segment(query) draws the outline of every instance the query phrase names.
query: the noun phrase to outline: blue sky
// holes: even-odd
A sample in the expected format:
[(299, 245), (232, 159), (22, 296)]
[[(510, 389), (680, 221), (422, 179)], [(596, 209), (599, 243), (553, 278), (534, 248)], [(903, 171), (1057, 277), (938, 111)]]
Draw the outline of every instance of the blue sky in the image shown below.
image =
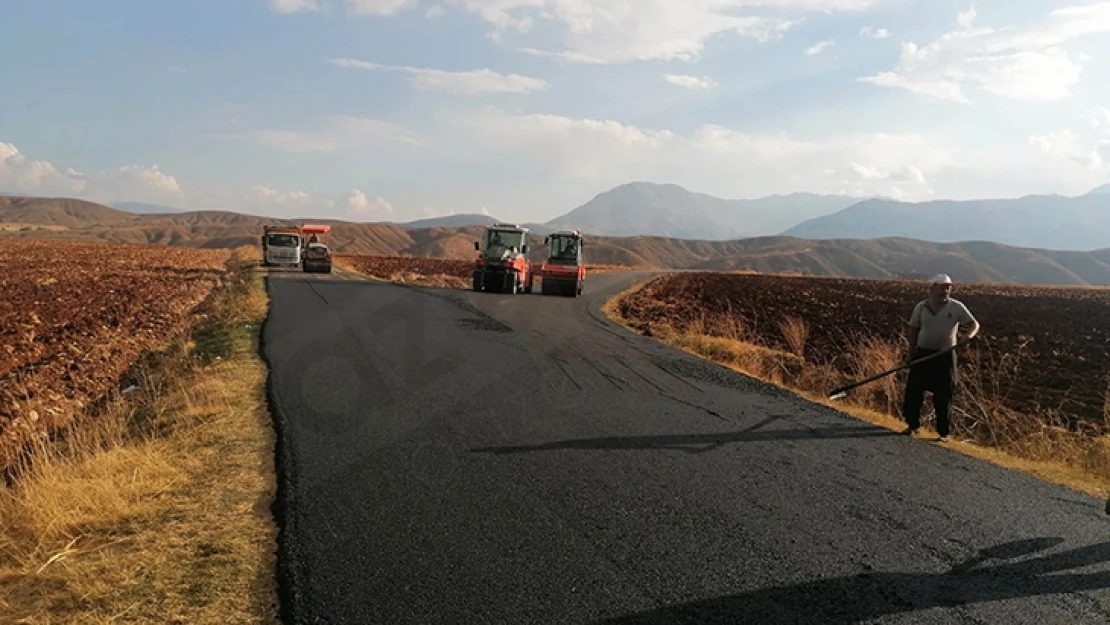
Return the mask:
[(723, 197), (742, 198), (797, 191), (895, 197), (909, 201), (1018, 196), (1037, 192), (1076, 195), (1110, 181), (1110, 84), (1096, 77), (1110, 75), (1110, 2), (1052, 0), (329, 0), (196, 0), (189, 2), (114, 1), (111, 6), (75, 0), (38, 0), (7, 6), (0, 27), (0, 73), (7, 88), (0, 95), (0, 192), (83, 197), (101, 202), (140, 201), (191, 209), (220, 208), (280, 216), (327, 216), (367, 221), (486, 211), (506, 219), (537, 222), (564, 213), (611, 187), (634, 180), (670, 182)]

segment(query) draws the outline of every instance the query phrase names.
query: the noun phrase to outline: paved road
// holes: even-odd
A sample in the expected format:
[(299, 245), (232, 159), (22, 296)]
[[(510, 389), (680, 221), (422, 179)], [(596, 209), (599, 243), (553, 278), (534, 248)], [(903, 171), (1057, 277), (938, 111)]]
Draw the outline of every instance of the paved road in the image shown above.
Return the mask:
[(1036, 623), (1102, 623), (1110, 621), (1110, 521), (1095, 499), (871, 426), (639, 337), (604, 320), (597, 306), (640, 274), (593, 275), (582, 299), (480, 294), (286, 273), (271, 277), (272, 312), (264, 330), (264, 353), (271, 366), (271, 405), (279, 431), (281, 554), (284, 610), (290, 623)]

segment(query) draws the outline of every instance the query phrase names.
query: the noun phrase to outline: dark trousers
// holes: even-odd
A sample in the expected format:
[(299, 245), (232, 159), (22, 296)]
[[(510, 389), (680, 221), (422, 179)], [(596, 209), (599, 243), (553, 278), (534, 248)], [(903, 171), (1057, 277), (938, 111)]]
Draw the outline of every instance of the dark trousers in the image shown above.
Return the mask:
[[(905, 389), (902, 412), (903, 416), (910, 428), (917, 429), (920, 425), (920, 415), (926, 391), (931, 392), (937, 423), (937, 433), (941, 436), (948, 436), (950, 432), (952, 402), (957, 384), (957, 364), (955, 350), (911, 367)], [(936, 350), (926, 350), (917, 348), (910, 359), (915, 360), (936, 353)]]

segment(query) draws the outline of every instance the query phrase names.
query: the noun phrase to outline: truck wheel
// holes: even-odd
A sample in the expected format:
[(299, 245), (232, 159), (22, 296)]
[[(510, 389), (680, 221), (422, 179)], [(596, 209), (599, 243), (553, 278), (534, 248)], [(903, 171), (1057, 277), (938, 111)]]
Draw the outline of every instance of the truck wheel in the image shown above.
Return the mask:
[(482, 290), (482, 286), (481, 277), (478, 275), (474, 275), (472, 281), (472, 290), (476, 292), (480, 292)]

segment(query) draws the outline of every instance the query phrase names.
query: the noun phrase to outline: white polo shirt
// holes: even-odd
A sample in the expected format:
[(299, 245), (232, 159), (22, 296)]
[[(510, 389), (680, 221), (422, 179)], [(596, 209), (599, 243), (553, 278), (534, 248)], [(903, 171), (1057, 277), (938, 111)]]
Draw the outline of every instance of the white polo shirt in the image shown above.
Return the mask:
[(972, 325), (977, 322), (965, 305), (957, 299), (950, 298), (938, 311), (931, 310), (929, 300), (923, 300), (915, 306), (909, 322), (910, 326), (919, 328), (917, 347), (932, 350), (944, 350), (957, 344), (958, 327), (962, 325)]

